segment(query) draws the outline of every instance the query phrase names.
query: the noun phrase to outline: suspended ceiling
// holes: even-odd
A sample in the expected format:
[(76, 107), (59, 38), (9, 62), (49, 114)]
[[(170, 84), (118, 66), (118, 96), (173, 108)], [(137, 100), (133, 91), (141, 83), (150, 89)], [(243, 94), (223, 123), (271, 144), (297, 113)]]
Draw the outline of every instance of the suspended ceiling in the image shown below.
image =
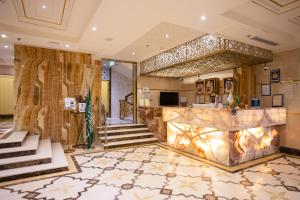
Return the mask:
[[(113, 58), (122, 60), (141, 61), (152, 56), (189, 40), (207, 33), (217, 34), (249, 44), (269, 49), (275, 52), (280, 52), (300, 47), (300, 14), (299, 0), (216, 0), (187, 0), (183, 1), (165, 0), (79, 0), (0, 0), (0, 32), (9, 35), (6, 39), (0, 38), (1, 42), (11, 45), (18, 43), (44, 47), (86, 52), (92, 53), (97, 58)], [(277, 47), (251, 39), (254, 35), (278, 43)], [(201, 20), (201, 16), (206, 16), (206, 20)], [(0, 54), (0, 60), (4, 58), (4, 54)], [(169, 34), (170, 38), (165, 38), (165, 34)], [(97, 31), (91, 30), (95, 25)], [(45, 3), (46, 9), (41, 8)]]

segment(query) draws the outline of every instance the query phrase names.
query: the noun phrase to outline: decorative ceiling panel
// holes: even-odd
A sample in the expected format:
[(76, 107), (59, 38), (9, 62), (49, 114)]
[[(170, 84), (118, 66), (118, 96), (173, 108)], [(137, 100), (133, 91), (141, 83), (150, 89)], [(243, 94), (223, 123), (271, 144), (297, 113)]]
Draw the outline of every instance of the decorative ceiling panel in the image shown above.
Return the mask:
[(42, 0), (13, 0), (16, 12), (20, 21), (23, 22), (37, 25), (44, 26), (57, 29), (66, 29), (68, 24), (72, 9), (74, 0), (46, 0), (40, 1)]
[(163, 77), (185, 77), (214, 72), (230, 69), (245, 65), (253, 65), (271, 61), (273, 56), (272, 51), (249, 45), (236, 41), (227, 39), (217, 36), (211, 34), (207, 34), (167, 51), (141, 62), (141, 74), (143, 75)]
[(252, 2), (259, 6), (272, 12), (275, 14), (280, 15), (287, 12), (295, 9), (299, 7), (300, 7), (300, 0), (252, 0)]

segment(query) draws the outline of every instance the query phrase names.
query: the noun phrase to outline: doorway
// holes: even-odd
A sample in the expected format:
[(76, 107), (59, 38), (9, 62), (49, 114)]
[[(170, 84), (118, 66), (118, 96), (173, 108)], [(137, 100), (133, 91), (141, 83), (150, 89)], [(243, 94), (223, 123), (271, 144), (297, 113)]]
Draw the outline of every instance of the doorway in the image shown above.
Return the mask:
[(107, 117), (108, 124), (114, 125), (115, 124), (131, 124), (136, 122), (136, 76), (137, 64), (134, 62), (121, 61), (117, 60), (103, 59), (102, 62), (102, 77), (101, 92), (103, 104), (105, 105)]

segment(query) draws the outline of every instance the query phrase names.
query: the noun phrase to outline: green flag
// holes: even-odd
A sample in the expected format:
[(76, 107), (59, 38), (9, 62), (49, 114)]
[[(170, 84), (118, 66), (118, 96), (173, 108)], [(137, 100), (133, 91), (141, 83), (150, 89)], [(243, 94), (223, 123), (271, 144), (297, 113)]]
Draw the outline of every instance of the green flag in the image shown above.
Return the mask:
[(86, 98), (86, 105), (85, 112), (86, 128), (86, 132), (88, 147), (88, 149), (92, 148), (93, 140), (93, 119), (92, 115), (91, 100), (90, 87), (88, 93), (88, 94)]

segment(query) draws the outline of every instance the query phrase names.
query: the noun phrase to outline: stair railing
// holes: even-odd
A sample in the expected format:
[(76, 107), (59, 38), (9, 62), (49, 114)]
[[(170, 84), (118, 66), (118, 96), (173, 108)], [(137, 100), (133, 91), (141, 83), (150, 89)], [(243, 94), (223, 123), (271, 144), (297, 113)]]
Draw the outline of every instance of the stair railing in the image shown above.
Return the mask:
[[(104, 123), (104, 130), (105, 136), (104, 134), (105, 138), (105, 145), (107, 142), (107, 125), (108, 127), (107, 119), (106, 108), (104, 104), (103, 105), (103, 101), (101, 101), (101, 113), (99, 114), (102, 114)], [(101, 125), (103, 128), (103, 124), (101, 121)]]

